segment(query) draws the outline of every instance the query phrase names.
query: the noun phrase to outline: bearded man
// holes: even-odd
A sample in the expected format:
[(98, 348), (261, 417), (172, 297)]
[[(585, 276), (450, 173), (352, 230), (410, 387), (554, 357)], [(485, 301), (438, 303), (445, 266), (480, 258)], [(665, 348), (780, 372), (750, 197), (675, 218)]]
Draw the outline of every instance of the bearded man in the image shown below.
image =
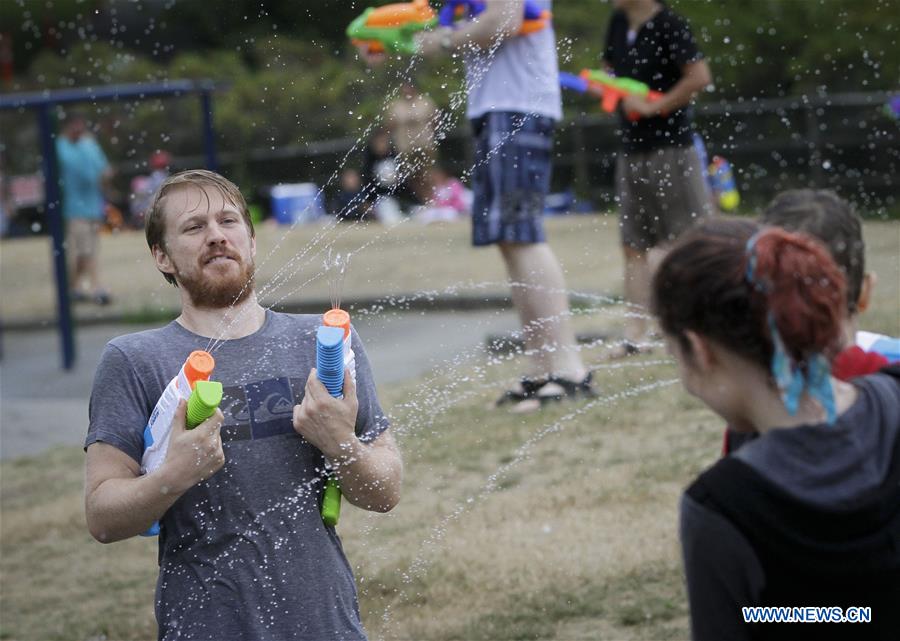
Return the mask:
[[(214, 172), (195, 170), (172, 175), (159, 187), (146, 218), (146, 237), (157, 268), (167, 281), (180, 288), (182, 314), (165, 327), (117, 337), (107, 345), (96, 374), (90, 403), (86, 455), (85, 507), (88, 527), (95, 540), (106, 543), (137, 536), (159, 521), (159, 569), (155, 607), (160, 639), (364, 639), (353, 575), (334, 528), (324, 524), (318, 507), (328, 458), (350, 503), (367, 510), (386, 512), (398, 503), (403, 464), (377, 397), (371, 369), (358, 335), (353, 331), (357, 383), (346, 371), (342, 399), (332, 398), (315, 374), (315, 333), (321, 317), (276, 313), (259, 305), (254, 288), (255, 235), (246, 202), (234, 184)], [(144, 429), (163, 390), (193, 350), (212, 350), (216, 363), (212, 379), (223, 383), (224, 393), (220, 410), (193, 430), (186, 430), (183, 400), (173, 419), (165, 462), (152, 473), (141, 475)]]

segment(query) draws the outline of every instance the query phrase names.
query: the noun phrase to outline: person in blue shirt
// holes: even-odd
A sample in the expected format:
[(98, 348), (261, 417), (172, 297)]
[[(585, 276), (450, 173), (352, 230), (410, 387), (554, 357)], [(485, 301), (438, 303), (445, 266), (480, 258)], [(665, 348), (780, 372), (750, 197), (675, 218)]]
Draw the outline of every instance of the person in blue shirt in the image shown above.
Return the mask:
[(66, 224), (67, 236), (67, 248), (74, 260), (74, 272), (72, 277), (73, 297), (75, 301), (92, 301), (105, 306), (111, 302), (110, 294), (100, 283), (97, 260), (99, 230), (104, 217), (104, 202), (103, 191), (104, 183), (112, 176), (112, 170), (100, 145), (88, 131), (87, 120), (83, 114), (72, 112), (64, 120), (61, 134), (56, 140), (56, 150), (62, 196), (62, 214)]

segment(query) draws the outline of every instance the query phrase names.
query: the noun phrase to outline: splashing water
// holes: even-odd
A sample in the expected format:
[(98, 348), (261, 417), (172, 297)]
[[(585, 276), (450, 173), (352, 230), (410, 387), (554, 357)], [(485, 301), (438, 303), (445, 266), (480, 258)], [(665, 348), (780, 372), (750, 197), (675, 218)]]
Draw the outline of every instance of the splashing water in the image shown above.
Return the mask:
[[(442, 415), (489, 390), (504, 388), (516, 380), (497, 376), (497, 370), (515, 358), (532, 354), (534, 350), (517, 350), (505, 356), (493, 356), (485, 363), (477, 363), (477, 357), (482, 353), (480, 346), (462, 351), (434, 367), (432, 374), (421, 377), (409, 400), (394, 405), (391, 417), (396, 435), (403, 440), (429, 430)], [(257, 295), (267, 300), (266, 308), (270, 309), (322, 277), (327, 279), (331, 307), (340, 307), (350, 261), (354, 255), (377, 247), (396, 228), (385, 228), (355, 248), (342, 252), (335, 250), (336, 243), (358, 225), (359, 221), (339, 226), (337, 221), (353, 206), (376, 195), (376, 186), (374, 180), (363, 185), (356, 197), (319, 230), (309, 242), (280, 266), (266, 284), (259, 288)], [(419, 543), (412, 560), (400, 571), (405, 588), (385, 607), (382, 617), (384, 624), (390, 623), (397, 605), (410, 597), (410, 585), (427, 574), (431, 561), (441, 551), (447, 526), (467, 513), (474, 504), (497, 491), (501, 479), (525, 460), (538, 443), (564, 430), (567, 423), (595, 409), (609, 406), (623, 399), (647, 394), (672, 384), (674, 380), (659, 380), (612, 393), (585, 403), (561, 418), (540, 426), (515, 451), (512, 457), (485, 477), (477, 494), (436, 515), (428, 534)], [(310, 507), (310, 498), (320, 490), (320, 478), (316, 478), (297, 486), (284, 496), (271, 498), (266, 507), (254, 515), (234, 544), (221, 551), (214, 564), (223, 571), (253, 554), (252, 533), (265, 527), (269, 519), (291, 519)], [(413, 302), (429, 301), (467, 289), (476, 291), (500, 287), (574, 295), (596, 304), (607, 305), (621, 302), (611, 297), (568, 290), (562, 292), (526, 283), (485, 281), (480, 283), (462, 282), (450, 285), (439, 291), (423, 290), (400, 296), (386, 296), (368, 307), (355, 310), (356, 317), (379, 317), (409, 309)], [(451, 95), (450, 109), (437, 112), (430, 122), (438, 139), (456, 125), (457, 113), (465, 103), (465, 92), (459, 91)], [(384, 113), (367, 126), (319, 191), (319, 196), (335, 181), (342, 167), (378, 124)], [(422, 169), (423, 161), (401, 154), (398, 158), (398, 186)], [(613, 372), (632, 367), (648, 367), (669, 362), (660, 360), (637, 363), (592, 363), (592, 370)], [(224, 344), (229, 330), (241, 316), (237, 315), (221, 323), (219, 333), (210, 339), (209, 351), (214, 351)], [(516, 335), (526, 338), (566, 314), (536, 319), (522, 328)], [(264, 266), (296, 227), (296, 221), (282, 235), (256, 268)], [(261, 559), (260, 574), (264, 585), (272, 585), (268, 560)], [(202, 596), (191, 597), (184, 603), (184, 615), (188, 616), (191, 608), (203, 606)], [(277, 616), (278, 603), (267, 611), (255, 613), (261, 620), (270, 620)], [(646, 312), (639, 306), (629, 305), (625, 313), (646, 317)], [(262, 354), (249, 371), (260, 371), (265, 368), (266, 354)], [(484, 160), (496, 154), (505, 142), (506, 138), (496, 143)], [(418, 60), (413, 57), (401, 78), (407, 78)], [(398, 83), (385, 99), (385, 106), (400, 91)], [(296, 277), (311, 265), (319, 265), (301, 280)], [(462, 171), (463, 179), (470, 177), (477, 164)], [(489, 55), (493, 56), (501, 44), (498, 40), (490, 48)], [(596, 341), (575, 350), (589, 349), (603, 343)], [(396, 411), (404, 414), (404, 422), (394, 421)], [(540, 350), (555, 350), (558, 345), (541, 345)], [(371, 524), (368, 529), (378, 528), (379, 524)], [(309, 337), (296, 337), (297, 343)], [(516, 129), (506, 135), (516, 135)]]

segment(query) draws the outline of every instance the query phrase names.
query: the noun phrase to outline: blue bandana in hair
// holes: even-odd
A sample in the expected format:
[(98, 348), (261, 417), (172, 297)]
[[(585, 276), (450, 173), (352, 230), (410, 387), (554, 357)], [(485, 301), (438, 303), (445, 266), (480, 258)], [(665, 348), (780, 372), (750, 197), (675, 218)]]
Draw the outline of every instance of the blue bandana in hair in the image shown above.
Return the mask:
[[(774, 315), (770, 309), (767, 314), (768, 325), (773, 345), (773, 355), (770, 369), (779, 390), (785, 407), (792, 416), (798, 411), (800, 398), (805, 391), (822, 405), (826, 412), (826, 421), (832, 425), (836, 420), (835, 402), (830, 379), (831, 373), (830, 362), (820, 353), (811, 354), (806, 360), (806, 375), (801, 366), (795, 362), (788, 352), (775, 322)], [(747, 258), (746, 279), (756, 290), (765, 293), (769, 290), (769, 285), (757, 279), (755, 274), (757, 262), (755, 244), (764, 230), (755, 234), (748, 240), (746, 248)]]

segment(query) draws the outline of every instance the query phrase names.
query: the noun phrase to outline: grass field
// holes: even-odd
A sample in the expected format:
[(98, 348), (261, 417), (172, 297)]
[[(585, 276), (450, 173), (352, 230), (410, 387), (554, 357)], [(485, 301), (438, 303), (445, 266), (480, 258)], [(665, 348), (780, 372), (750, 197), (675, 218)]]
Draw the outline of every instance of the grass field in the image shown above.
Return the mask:
[[(351, 254), (349, 274), (344, 283), (343, 296), (347, 300), (430, 291), (442, 292), (449, 287), (455, 295), (508, 295), (504, 269), (498, 253), (490, 248), (475, 250), (470, 245), (470, 225), (463, 221), (452, 224), (422, 226), (409, 221), (389, 229), (376, 224), (298, 226), (292, 230), (261, 224), (257, 230), (258, 248), (257, 259), (258, 283), (265, 285), (261, 291), (263, 304), (329, 298), (329, 283), (323, 268), (330, 249), (332, 256)], [(76, 317), (84, 318), (111, 313), (128, 315), (135, 318), (154, 317), (180, 307), (178, 292), (157, 273), (142, 233), (132, 231), (101, 238), (100, 274), (115, 296), (114, 304), (107, 308), (80, 305), (75, 307)], [(568, 272), (568, 286), (575, 290), (604, 291), (619, 284), (621, 260), (617, 244), (615, 217), (608, 216), (572, 216), (548, 221), (548, 233)], [(6, 321), (55, 317), (55, 298), (50, 241), (46, 237), (4, 241), (0, 246), (0, 283), (4, 292), (15, 291), (17, 296), (4, 296), (0, 304), (0, 318)]]
[[(680, 390), (673, 365), (660, 350), (635, 360), (608, 362), (603, 345), (585, 348), (585, 359), (594, 366), (601, 397), (588, 403), (564, 404), (527, 417), (485, 410), (485, 405), (516, 378), (522, 364), (518, 358), (477, 355), (444, 364), (427, 377), (381, 390), (382, 401), (391, 418), (407, 464), (403, 501), (393, 512), (382, 516), (346, 508), (339, 530), (357, 577), (364, 622), (373, 639), (419, 640), (572, 639), (684, 639), (689, 631), (677, 540), (677, 502), (682, 487), (719, 454), (721, 422)], [(154, 638), (153, 595), (156, 573), (156, 541), (137, 538), (105, 547), (91, 540), (85, 528), (82, 503), (83, 453), (77, 448), (58, 448), (40, 456), (0, 463), (0, 640), (132, 640)], [(347, 281), (347, 297), (446, 288), (465, 282), (503, 281), (495, 254), (467, 249), (465, 227), (419, 229), (402, 226), (353, 259), (354, 282)], [(587, 217), (551, 223), (550, 240), (566, 265), (571, 289), (614, 292), (621, 274), (612, 218)], [(874, 304), (863, 323), (866, 328), (900, 336), (900, 223), (867, 224), (870, 266), (881, 276)], [(2, 246), (4, 312), (28, 314), (38, 307), (21, 304), (19, 293), (40, 285), (26, 268), (17, 272), (29, 287), (11, 285), (10, 261), (47, 261), (47, 251), (26, 253), (16, 243)], [(580, 331), (616, 332), (624, 310), (615, 305), (583, 310), (575, 321)], [(146, 261), (137, 271), (150, 272), (153, 279), (108, 272), (133, 286), (137, 302), (165, 289)], [(107, 260), (144, 250), (132, 237), (110, 241)], [(354, 250), (380, 230), (352, 229), (339, 242)], [(308, 245), (309, 237), (290, 237), (290, 253)], [(271, 260), (283, 266), (287, 253)]]

